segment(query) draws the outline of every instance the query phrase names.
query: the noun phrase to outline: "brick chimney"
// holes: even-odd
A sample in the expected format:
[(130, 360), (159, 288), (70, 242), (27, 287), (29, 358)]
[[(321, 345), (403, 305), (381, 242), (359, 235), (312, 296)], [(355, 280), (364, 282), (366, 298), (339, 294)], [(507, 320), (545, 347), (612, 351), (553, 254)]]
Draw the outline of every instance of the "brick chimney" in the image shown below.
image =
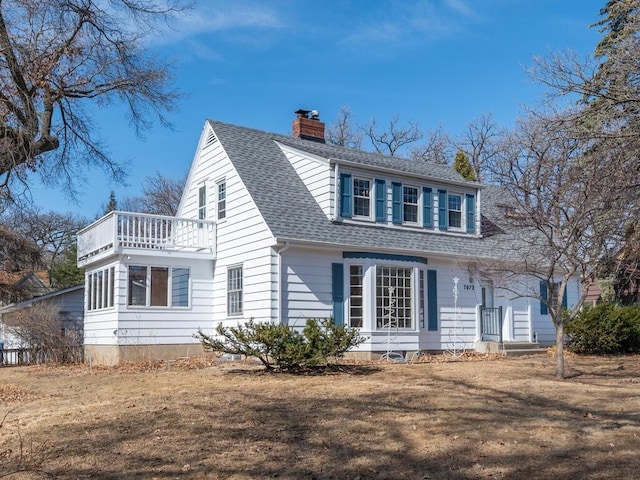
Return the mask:
[(325, 124), (319, 120), (319, 115), (317, 110), (306, 110), (300, 109), (295, 112), (297, 116), (296, 119), (292, 122), (293, 134), (294, 137), (302, 139), (325, 143)]

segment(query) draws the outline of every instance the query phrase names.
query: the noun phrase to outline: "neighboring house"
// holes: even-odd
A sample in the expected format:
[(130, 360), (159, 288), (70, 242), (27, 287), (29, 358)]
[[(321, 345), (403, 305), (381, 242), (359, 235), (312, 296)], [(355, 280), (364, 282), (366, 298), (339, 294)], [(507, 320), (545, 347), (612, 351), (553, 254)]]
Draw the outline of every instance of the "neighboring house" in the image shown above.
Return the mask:
[(81, 338), (82, 336), (84, 307), (84, 285), (76, 286), (57, 291), (52, 292), (36, 297), (30, 299), (0, 307), (0, 343), (2, 343), (5, 349), (28, 347), (11, 335), (6, 327), (7, 317), (19, 310), (31, 308), (35, 306), (49, 305), (54, 306), (59, 309), (59, 314), (63, 321), (61, 327), (67, 330), (79, 332)]
[(53, 290), (50, 286), (50, 282), (49, 275), (47, 270), (27, 270), (13, 271), (6, 266), (10, 263), (6, 261), (0, 269), (0, 306), (46, 294)]
[[(113, 211), (78, 233), (78, 265), (86, 269), (85, 356), (97, 363), (111, 364), (142, 358), (171, 358), (201, 351), (193, 334), (199, 329), (210, 334), (219, 322), (229, 326), (251, 319), (303, 327), (307, 319), (333, 316), (337, 322), (360, 328), (368, 340), (357, 348), (361, 356), (375, 356), (386, 351), (406, 352), (478, 348), (485, 339), (551, 344), (556, 340), (551, 320), (539, 301), (514, 295), (501, 280), (474, 273), (473, 265), (479, 260), (503, 259), (509, 253), (509, 242), (518, 241), (503, 221), (512, 211), (501, 202), (500, 190), (464, 180), (453, 168), (428, 162), (416, 162), (324, 144), (324, 124), (312, 113), (300, 110), (293, 124), (293, 138), (209, 120), (205, 122), (176, 218)], [(568, 302), (573, 303), (579, 297), (580, 283), (577, 279), (569, 283)], [(542, 295), (537, 284), (528, 283)]]

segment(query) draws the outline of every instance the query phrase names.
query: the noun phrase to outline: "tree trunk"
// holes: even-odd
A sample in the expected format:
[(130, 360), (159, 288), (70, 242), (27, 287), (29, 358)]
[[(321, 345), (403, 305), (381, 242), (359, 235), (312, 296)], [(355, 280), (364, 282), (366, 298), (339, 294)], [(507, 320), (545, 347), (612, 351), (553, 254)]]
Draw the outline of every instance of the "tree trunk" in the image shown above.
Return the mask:
[(564, 322), (560, 321), (556, 322), (556, 378), (564, 378), (565, 371), (564, 352)]

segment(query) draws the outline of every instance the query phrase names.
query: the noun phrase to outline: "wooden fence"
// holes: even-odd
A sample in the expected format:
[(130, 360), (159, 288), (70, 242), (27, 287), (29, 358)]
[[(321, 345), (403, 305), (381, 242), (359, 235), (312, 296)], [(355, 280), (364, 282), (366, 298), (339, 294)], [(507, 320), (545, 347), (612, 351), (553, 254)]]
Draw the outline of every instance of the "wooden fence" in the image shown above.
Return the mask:
[(20, 348), (0, 349), (0, 367), (41, 364), (52, 363), (82, 363), (83, 359), (83, 350), (82, 346), (73, 346), (51, 350), (46, 350), (35, 348)]

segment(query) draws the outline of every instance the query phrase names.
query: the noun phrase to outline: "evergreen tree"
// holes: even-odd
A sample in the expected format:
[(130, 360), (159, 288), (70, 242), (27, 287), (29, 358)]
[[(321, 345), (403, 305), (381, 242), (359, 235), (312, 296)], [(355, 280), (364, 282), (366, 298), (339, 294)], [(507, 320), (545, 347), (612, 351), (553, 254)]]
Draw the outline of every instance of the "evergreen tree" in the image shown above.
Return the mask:
[(463, 151), (459, 150), (456, 155), (454, 160), (453, 167), (465, 180), (472, 181), (477, 181), (477, 178), (473, 168), (467, 156)]
[(110, 192), (109, 200), (105, 208), (105, 212), (104, 213), (105, 215), (113, 211), (117, 211), (117, 202), (114, 191)]
[(84, 283), (84, 270), (77, 268), (77, 242), (73, 237), (68, 243), (66, 248), (59, 259), (53, 263), (50, 274), (51, 276), (52, 285), (58, 289), (63, 289), (82, 284)]

